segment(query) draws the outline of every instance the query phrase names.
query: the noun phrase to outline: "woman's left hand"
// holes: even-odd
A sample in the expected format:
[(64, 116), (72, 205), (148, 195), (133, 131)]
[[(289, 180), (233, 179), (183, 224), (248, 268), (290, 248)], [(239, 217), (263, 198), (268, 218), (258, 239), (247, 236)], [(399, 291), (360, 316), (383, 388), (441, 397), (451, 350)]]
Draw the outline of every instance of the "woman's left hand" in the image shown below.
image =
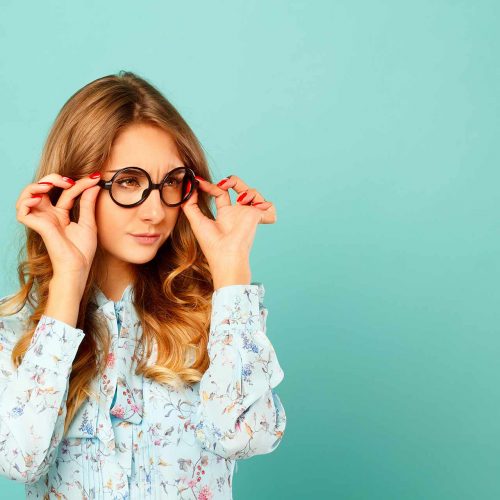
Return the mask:
[[(195, 189), (190, 199), (181, 206), (208, 262), (215, 282), (224, 283), (232, 277), (243, 276), (250, 273), (249, 264), (249, 257), (256, 230), (258, 224), (273, 224), (277, 219), (275, 208), (272, 202), (268, 201), (256, 190), (249, 187), (242, 179), (232, 174), (224, 183), (213, 184), (197, 176), (198, 188), (214, 197), (217, 212), (215, 221), (209, 218), (198, 207), (198, 190)], [(238, 201), (232, 205), (228, 189), (234, 189), (238, 195)]]

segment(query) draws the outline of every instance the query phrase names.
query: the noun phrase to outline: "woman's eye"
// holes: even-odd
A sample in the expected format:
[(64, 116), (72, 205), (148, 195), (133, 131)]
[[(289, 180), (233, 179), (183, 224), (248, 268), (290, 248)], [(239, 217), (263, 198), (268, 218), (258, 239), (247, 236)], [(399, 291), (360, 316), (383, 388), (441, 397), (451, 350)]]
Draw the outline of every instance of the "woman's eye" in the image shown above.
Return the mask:
[(127, 186), (132, 185), (127, 183), (131, 182), (129, 183), (134, 183), (137, 185), (138, 185), (137, 180), (133, 178), (124, 178), (126, 179), (121, 179), (117, 181), (116, 182), (120, 185), (125, 185)]
[(179, 181), (175, 179), (168, 179), (165, 181), (165, 185), (169, 185), (170, 186), (174, 185), (174, 186), (179, 184)]

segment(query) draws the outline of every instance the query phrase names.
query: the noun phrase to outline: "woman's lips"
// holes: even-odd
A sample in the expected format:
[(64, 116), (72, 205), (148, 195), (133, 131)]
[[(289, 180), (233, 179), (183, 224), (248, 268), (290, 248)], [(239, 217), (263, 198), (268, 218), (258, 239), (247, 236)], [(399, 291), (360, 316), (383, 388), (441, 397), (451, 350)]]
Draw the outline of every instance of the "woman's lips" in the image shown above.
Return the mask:
[(160, 238), (160, 235), (154, 236), (136, 236), (132, 234), (131, 234), (138, 243), (143, 244), (153, 244), (157, 242)]

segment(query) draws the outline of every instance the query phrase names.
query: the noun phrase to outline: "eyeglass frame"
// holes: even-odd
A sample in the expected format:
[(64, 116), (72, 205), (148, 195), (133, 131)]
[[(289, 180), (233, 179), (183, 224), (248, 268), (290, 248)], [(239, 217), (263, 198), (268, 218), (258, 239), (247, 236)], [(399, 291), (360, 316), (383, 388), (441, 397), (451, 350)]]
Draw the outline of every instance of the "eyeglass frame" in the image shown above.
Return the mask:
[[(199, 181), (195, 177), (195, 172), (189, 167), (183, 166), (175, 168), (168, 172), (164, 178), (160, 183), (154, 183), (151, 178), (148, 172), (140, 167), (136, 166), (127, 166), (115, 172), (112, 178), (109, 181), (99, 180), (97, 184), (108, 191), (113, 202), (118, 205), (124, 208), (132, 208), (141, 204), (146, 200), (154, 189), (158, 189), (160, 192), (160, 199), (167, 207), (176, 207), (188, 201), (195, 189), (199, 185)], [(136, 169), (142, 171), (147, 177), (149, 184), (147, 188), (143, 192), (142, 198), (139, 201), (132, 204), (123, 204), (116, 201), (111, 194), (111, 187), (115, 178), (124, 171), (129, 169)], [(185, 198), (182, 198), (180, 202), (173, 204), (166, 203), (162, 196), (161, 187), (172, 173), (182, 169), (187, 171), (185, 172), (192, 178), (188, 179), (191, 183), (190, 191)]]

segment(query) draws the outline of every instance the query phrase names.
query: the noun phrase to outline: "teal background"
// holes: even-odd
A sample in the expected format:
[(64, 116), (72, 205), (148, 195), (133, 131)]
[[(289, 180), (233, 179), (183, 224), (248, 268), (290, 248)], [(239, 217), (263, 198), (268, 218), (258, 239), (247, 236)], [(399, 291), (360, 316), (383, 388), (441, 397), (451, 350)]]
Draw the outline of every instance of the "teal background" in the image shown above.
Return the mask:
[[(229, 174), (237, 174), (277, 205), (278, 222), (258, 227), (252, 254), (252, 279), (265, 283), (269, 334), (286, 375), (278, 389), (288, 417), (286, 435), (276, 452), (239, 462), (234, 478), (234, 499), (500, 499), (499, 286), (499, 89), (499, 3), (492, 1), (303, 1), (123, 2), (18, 2), (3, 0), (0, 7), (0, 148), (3, 190), (0, 198), (2, 259), (1, 290), (4, 295), (16, 289), (16, 246), (23, 227), (15, 220), (15, 203), (23, 187), (30, 182), (49, 128), (60, 108), (75, 91), (96, 78), (124, 69), (134, 71), (156, 85), (178, 108), (203, 143), (216, 181)], [(24, 485), (1, 478), (0, 490), (2, 498), (23, 498)]]

